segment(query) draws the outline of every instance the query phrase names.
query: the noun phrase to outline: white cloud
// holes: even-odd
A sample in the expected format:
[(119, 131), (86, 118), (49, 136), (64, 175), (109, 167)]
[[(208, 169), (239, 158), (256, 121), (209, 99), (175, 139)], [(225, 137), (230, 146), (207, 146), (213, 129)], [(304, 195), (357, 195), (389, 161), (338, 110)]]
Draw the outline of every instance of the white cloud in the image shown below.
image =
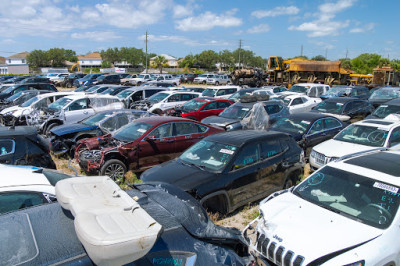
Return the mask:
[(336, 21), (332, 20), (336, 17), (336, 14), (340, 12), (353, 6), (357, 0), (340, 0), (334, 3), (327, 3), (323, 4), (318, 7), (318, 12), (314, 14), (315, 20), (308, 22), (303, 23), (298, 26), (290, 26), (288, 30), (294, 30), (308, 32), (307, 36), (311, 37), (332, 36), (338, 35), (341, 30), (349, 26), (351, 20), (340, 21)]
[(374, 29), (375, 25), (374, 23), (370, 23), (364, 26), (365, 27), (360, 27), (354, 28), (350, 30), (350, 33), (361, 33), (370, 31)]
[[(168, 42), (179, 43), (191, 46), (226, 46), (230, 45), (230, 42), (222, 40), (212, 40), (200, 41), (188, 38), (183, 36), (165, 35), (148, 35), (148, 40), (151, 42), (164, 42), (164, 41)], [(145, 40), (145, 35), (143, 35), (138, 37), (139, 40)]]
[(209, 30), (215, 27), (226, 27), (224, 28), (230, 27), (239, 26), (243, 23), (242, 19), (238, 18), (234, 16), (238, 9), (232, 9), (220, 15), (208, 11), (196, 17), (192, 16), (175, 22), (176, 24), (176, 28), (182, 31), (204, 31)]
[(270, 31), (270, 26), (267, 24), (259, 24), (261, 25), (257, 25), (247, 30), (247, 32), (251, 34), (260, 33), (265, 33)]
[(104, 42), (109, 41), (120, 38), (122, 37), (117, 35), (113, 32), (107, 31), (102, 32), (100, 31), (94, 31), (92, 32), (76, 33), (72, 33), (71, 36), (71, 38), (76, 39), (88, 39), (93, 40), (99, 42)]
[(173, 17), (176, 18), (180, 18), (185, 17), (192, 16), (194, 10), (199, 8), (199, 5), (196, 4), (195, 0), (191, 0), (187, 1), (186, 5), (174, 5), (172, 10), (173, 12)]
[(326, 49), (330, 50), (335, 48), (334, 44), (333, 46), (332, 43), (320, 42), (312, 42), (312, 44), (315, 44), (320, 47), (324, 49)]
[(300, 10), (295, 6), (289, 6), (287, 7), (281, 6), (277, 7), (273, 8), (275, 9), (269, 10), (257, 10), (252, 12), (251, 15), (252, 16), (253, 16), (260, 19), (260, 18), (269, 17), (274, 17), (282, 15), (294, 15), (298, 14)]

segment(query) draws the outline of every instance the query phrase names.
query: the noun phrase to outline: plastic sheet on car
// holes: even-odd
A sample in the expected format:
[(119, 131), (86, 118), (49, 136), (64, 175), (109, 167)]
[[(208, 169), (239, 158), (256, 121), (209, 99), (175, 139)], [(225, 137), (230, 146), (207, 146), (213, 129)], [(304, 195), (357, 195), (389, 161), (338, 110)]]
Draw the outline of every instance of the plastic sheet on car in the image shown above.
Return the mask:
[(261, 102), (257, 102), (259, 103), (254, 104), (253, 108), (251, 109), (249, 113), (241, 122), (243, 129), (261, 130), (265, 130), (268, 129), (269, 125), (269, 116), (265, 109), (265, 105)]

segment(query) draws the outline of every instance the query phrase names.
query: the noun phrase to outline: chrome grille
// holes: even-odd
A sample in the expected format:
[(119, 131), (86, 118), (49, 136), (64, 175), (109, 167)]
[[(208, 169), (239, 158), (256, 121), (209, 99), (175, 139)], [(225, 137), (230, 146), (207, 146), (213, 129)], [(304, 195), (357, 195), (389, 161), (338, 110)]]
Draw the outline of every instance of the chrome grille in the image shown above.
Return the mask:
[(260, 234), (257, 240), (257, 245), (256, 243), (257, 250), (261, 253), (263, 257), (273, 264), (285, 266), (301, 266), (305, 259), (304, 257), (299, 255), (295, 256), (294, 252), (289, 250), (286, 253), (285, 250), (286, 250), (284, 246), (278, 246), (276, 242), (273, 242), (267, 237), (263, 234)]
[(325, 155), (314, 151), (314, 158), (316, 163), (320, 165), (324, 165), (325, 163)]

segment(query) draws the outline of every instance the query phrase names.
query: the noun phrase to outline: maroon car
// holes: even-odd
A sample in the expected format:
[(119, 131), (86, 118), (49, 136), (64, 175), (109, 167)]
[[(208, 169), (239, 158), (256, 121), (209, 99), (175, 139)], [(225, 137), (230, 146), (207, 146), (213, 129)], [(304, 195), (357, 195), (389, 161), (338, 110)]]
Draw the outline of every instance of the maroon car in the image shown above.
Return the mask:
[(219, 132), (223, 132), (222, 129), (203, 124), (199, 122), (182, 118), (165, 116), (161, 117), (156, 116), (138, 119), (115, 132), (104, 136), (85, 139), (78, 143), (75, 152), (75, 156), (80, 166), (85, 172), (103, 175), (108, 175), (118, 182), (122, 181), (127, 170), (132, 170), (136, 172), (141, 172), (153, 166), (175, 158), (182, 152), (194, 143), (207, 136)]
[(190, 119), (200, 121), (205, 118), (211, 116), (216, 116), (235, 102), (230, 101), (230, 100), (214, 98), (210, 97), (201, 97), (190, 100), (181, 106), (175, 108), (175, 116), (179, 116)]

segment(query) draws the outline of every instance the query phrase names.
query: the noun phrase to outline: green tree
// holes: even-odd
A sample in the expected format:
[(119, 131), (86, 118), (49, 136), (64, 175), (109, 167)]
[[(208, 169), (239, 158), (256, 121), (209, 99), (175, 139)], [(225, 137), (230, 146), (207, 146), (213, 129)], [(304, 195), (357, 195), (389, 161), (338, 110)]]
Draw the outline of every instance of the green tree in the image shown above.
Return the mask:
[(311, 60), (320, 61), (327, 61), (327, 58), (321, 55), (316, 55), (318, 56), (313, 56), (315, 57), (311, 58)]
[(35, 68), (41, 67), (45, 67), (50, 65), (48, 57), (47, 52), (42, 50), (33, 50), (27, 57), (27, 63), (28, 63), (30, 67)]
[(145, 54), (142, 49), (138, 49), (133, 47), (121, 47), (119, 53), (119, 57), (121, 61), (125, 61), (126, 62), (133, 66), (137, 66), (140, 64), (146, 65), (145, 64)]
[(65, 54), (65, 50), (60, 48), (52, 48), (47, 51), (47, 55), (49, 60), (52, 67), (63, 67), (66, 65), (65, 62), (66, 58)]
[(105, 60), (103, 60), (101, 66), (101, 68), (111, 68), (112, 66), (112, 65), (109, 61)]
[(100, 54), (101, 54), (102, 59), (108, 61), (112, 64), (113, 64), (120, 61), (120, 53), (118, 48), (109, 48), (106, 50), (101, 50)]
[(202, 52), (198, 55), (198, 57), (197, 61), (200, 66), (207, 69), (208, 71), (213, 70), (217, 67), (215, 65), (218, 61), (218, 55), (215, 51), (211, 50), (207, 50)]
[(381, 59), (381, 55), (375, 54), (364, 53), (355, 58), (351, 60), (352, 70), (360, 74), (368, 74), (373, 73), (373, 69), (379, 66), (379, 63)]
[(235, 63), (235, 58), (232, 52), (228, 50), (224, 50), (219, 52), (219, 60), (218, 60), (221, 65), (222, 68), (229, 68), (234, 67)]
[(160, 55), (156, 56), (153, 60), (152, 67), (154, 68), (158, 68), (160, 71), (161, 74), (162, 72), (163, 67), (167, 67), (168, 66), (167, 62), (168, 62), (166, 58), (163, 56)]
[(186, 56), (179, 62), (178, 67), (183, 68), (193, 68), (194, 66), (197, 62), (197, 56), (192, 54), (190, 54)]
[(348, 69), (352, 69), (351, 60), (348, 58), (342, 58), (338, 60), (341, 61), (341, 68)]
[(66, 59), (67, 60), (71, 62), (77, 62), (78, 60), (77, 56), (75, 51), (71, 50), (64, 50), (64, 55)]

